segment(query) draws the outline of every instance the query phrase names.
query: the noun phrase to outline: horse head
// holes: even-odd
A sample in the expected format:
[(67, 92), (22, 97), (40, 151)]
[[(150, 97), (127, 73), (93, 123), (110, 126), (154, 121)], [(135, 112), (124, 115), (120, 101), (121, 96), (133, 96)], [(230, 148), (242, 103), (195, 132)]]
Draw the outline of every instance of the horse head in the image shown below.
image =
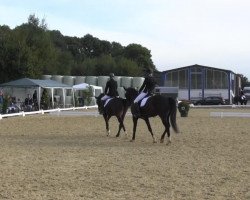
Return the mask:
[(138, 92), (135, 88), (129, 87), (131, 88), (125, 88), (124, 86), (125, 94), (125, 98), (130, 102), (131, 102), (137, 97), (138, 93)]
[(102, 93), (98, 96), (94, 98), (96, 98), (96, 102), (98, 106), (98, 109), (101, 103), (101, 98), (106, 94)]

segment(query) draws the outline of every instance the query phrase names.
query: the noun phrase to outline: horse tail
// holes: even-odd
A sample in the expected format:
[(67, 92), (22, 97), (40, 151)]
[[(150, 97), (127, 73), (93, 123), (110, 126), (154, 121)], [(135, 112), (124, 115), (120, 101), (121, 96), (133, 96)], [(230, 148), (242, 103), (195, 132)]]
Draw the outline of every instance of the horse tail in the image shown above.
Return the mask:
[(176, 120), (177, 109), (176, 102), (173, 98), (169, 98), (170, 114), (169, 113), (170, 117), (170, 122), (174, 131), (177, 133), (179, 133), (179, 130), (177, 125)]

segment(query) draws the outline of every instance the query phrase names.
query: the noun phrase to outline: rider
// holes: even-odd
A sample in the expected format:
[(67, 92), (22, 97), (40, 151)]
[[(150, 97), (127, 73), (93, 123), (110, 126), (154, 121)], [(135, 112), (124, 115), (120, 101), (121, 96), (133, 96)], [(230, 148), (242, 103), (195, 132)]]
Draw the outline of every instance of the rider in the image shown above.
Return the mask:
[(137, 117), (141, 116), (140, 115), (140, 109), (139, 104), (138, 102), (143, 99), (146, 95), (152, 95), (156, 85), (156, 82), (153, 77), (153, 71), (150, 69), (145, 69), (146, 75), (143, 83), (139, 90), (139, 95), (135, 98), (134, 103), (134, 111), (135, 111), (134, 115)]
[(107, 81), (104, 93), (106, 94), (101, 98), (101, 105), (99, 110), (100, 114), (102, 114), (104, 109), (104, 102), (108, 99), (110, 98), (119, 96), (117, 89), (118, 88), (117, 81), (114, 80), (114, 75), (115, 77), (114, 73), (110, 73), (110, 79)]

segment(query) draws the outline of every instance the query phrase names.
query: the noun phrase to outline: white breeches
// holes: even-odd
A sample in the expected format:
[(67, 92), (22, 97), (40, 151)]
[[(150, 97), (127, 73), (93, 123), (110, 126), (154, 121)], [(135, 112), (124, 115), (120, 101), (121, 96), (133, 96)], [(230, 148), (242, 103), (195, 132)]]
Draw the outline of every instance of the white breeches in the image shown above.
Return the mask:
[(108, 100), (106, 99), (112, 98), (110, 96), (106, 95), (105, 95), (100, 99), (103, 101)]
[(141, 92), (136, 98), (134, 101), (134, 103), (136, 103), (143, 99), (147, 94), (148, 93)]

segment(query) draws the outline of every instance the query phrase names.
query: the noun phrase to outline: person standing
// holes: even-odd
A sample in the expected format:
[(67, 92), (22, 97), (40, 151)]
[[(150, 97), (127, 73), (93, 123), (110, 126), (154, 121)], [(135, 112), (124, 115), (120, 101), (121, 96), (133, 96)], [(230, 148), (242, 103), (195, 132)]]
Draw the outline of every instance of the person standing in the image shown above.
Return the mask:
[(37, 95), (37, 90), (35, 90), (32, 97), (35, 109), (36, 110), (38, 110), (38, 106)]
[(4, 94), (2, 88), (0, 91), (0, 104), (3, 104)]

